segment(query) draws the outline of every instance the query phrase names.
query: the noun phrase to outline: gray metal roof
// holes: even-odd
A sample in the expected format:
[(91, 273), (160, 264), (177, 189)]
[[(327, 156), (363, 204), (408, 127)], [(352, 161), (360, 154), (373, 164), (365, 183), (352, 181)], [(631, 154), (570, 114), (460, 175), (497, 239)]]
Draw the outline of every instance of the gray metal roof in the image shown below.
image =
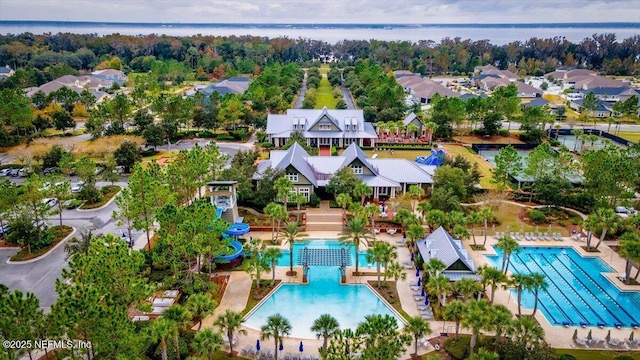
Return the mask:
[(400, 187), (400, 184), (382, 176), (368, 175), (360, 175), (360, 177), (367, 186), (374, 187)]
[(391, 180), (399, 183), (422, 184), (433, 183), (432, 175), (417, 165), (418, 164), (404, 159), (387, 159), (369, 159), (369, 163), (377, 169), (377, 173)]
[(377, 175), (378, 173), (376, 167), (371, 164), (368, 160), (369, 160), (366, 154), (354, 143), (352, 143), (347, 147), (341, 155), (344, 159), (341, 168), (349, 165), (356, 159), (363, 163), (370, 171)]
[(406, 126), (407, 125), (412, 121), (417, 118), (416, 114), (412, 112), (403, 120), (403, 124)]
[(466, 264), (470, 271), (476, 271), (476, 266), (472, 258), (464, 248), (459, 240), (454, 239), (443, 227), (439, 227), (426, 238), (416, 242), (419, 252), (426, 263), (432, 257), (441, 260), (445, 265), (445, 270), (459, 260), (460, 260)]
[[(377, 135), (371, 123), (364, 121), (363, 111), (361, 110), (297, 109), (288, 109), (286, 114), (268, 114), (266, 133), (276, 137), (289, 137), (292, 131), (299, 131), (303, 134), (305, 138), (377, 138)], [(330, 120), (340, 131), (308, 131), (322, 116), (327, 116)], [(305, 130), (297, 130), (293, 128), (294, 120), (304, 120)], [(358, 125), (356, 130), (346, 130), (347, 120), (350, 125), (354, 122)]]
[(315, 176), (311, 168), (307, 162), (308, 154), (297, 142), (294, 142), (292, 146), (288, 149), (285, 155), (281, 161), (274, 167), (279, 170), (284, 170), (289, 166), (293, 166), (297, 171), (308, 179), (313, 185), (317, 187), (317, 181)]
[(481, 276), (477, 275), (472, 272), (460, 271), (444, 271), (441, 273), (451, 281), (458, 281), (464, 278), (469, 278), (475, 281), (481, 281)]

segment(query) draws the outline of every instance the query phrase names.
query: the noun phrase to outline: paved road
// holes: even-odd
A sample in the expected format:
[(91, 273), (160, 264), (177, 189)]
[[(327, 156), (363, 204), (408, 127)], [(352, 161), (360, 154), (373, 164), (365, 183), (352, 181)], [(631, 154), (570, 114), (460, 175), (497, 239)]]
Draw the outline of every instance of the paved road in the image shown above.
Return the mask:
[(342, 81), (341, 89), (344, 100), (347, 106), (347, 109), (356, 109), (354, 102), (349, 89), (346, 86), (344, 81)]
[[(55, 280), (60, 277), (61, 272), (67, 265), (65, 258), (64, 245), (61, 245), (44, 258), (35, 262), (26, 264), (7, 264), (6, 261), (18, 250), (12, 249), (0, 248), (0, 282), (8, 286), (10, 290), (19, 289), (26, 292), (33, 292), (40, 300), (41, 307), (47, 309), (58, 299), (55, 290)], [(62, 214), (62, 224), (73, 226), (78, 230), (88, 227), (93, 228), (95, 234), (112, 233), (119, 236), (127, 232), (125, 226), (118, 226), (116, 221), (111, 218), (113, 211), (118, 209), (114, 201), (104, 208), (90, 211), (64, 210)], [(218, 143), (219, 149), (230, 156), (230, 160), (226, 166), (230, 165), (231, 157), (240, 150), (248, 150), (252, 148), (255, 141), (254, 135), (247, 143)], [(204, 140), (185, 140), (172, 146), (172, 149), (191, 149), (196, 143), (200, 146), (205, 146), (210, 141)], [(136, 248), (142, 248), (146, 242), (146, 235), (139, 231), (133, 231), (132, 236), (136, 241)], [(48, 218), (48, 223), (55, 226), (59, 223), (58, 215)], [(124, 187), (127, 183), (127, 176), (115, 184)], [(97, 182), (98, 187), (110, 184), (106, 182)], [(21, 182), (25, 179), (15, 178), (9, 178), (16, 182)], [(77, 177), (72, 177), (71, 181), (77, 181)]]
[(299, 93), (295, 103), (294, 105), (294, 109), (300, 109), (302, 108), (302, 104), (304, 100), (304, 96), (307, 90), (307, 73), (305, 72), (303, 80), (302, 86)]

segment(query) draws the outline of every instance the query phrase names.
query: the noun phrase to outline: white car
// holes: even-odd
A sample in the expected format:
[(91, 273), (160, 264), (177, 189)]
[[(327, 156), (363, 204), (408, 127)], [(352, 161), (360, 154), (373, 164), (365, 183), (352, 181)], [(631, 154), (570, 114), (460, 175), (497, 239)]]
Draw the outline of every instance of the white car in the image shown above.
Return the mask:
[(80, 181), (72, 185), (71, 188), (71, 192), (74, 193), (78, 193), (82, 190), (84, 183), (83, 181)]
[(0, 169), (0, 176), (7, 176), (9, 173), (11, 169), (10, 168), (6, 168), (4, 169)]
[(50, 209), (58, 204), (58, 199), (54, 198), (46, 198), (41, 201), (42, 204), (46, 204)]

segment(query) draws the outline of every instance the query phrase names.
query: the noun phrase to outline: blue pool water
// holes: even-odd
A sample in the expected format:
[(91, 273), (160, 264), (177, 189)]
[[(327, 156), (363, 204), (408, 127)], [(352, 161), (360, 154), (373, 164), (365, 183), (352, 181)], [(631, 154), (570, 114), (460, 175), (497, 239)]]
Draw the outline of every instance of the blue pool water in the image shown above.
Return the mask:
[[(526, 273), (539, 272), (545, 274), (548, 284), (547, 290), (540, 293), (538, 307), (550, 323), (556, 325), (580, 325), (584, 323), (591, 326), (603, 325), (609, 327), (613, 327), (619, 324), (623, 327), (630, 327), (634, 324), (640, 324), (640, 292), (634, 291), (622, 292), (601, 273), (616, 272), (599, 258), (585, 258), (580, 255), (572, 248), (553, 247), (549, 248), (535, 247), (521, 247), (520, 252), (511, 256), (509, 271), (513, 273), (517, 272)], [(524, 291), (522, 295), (522, 306), (533, 309), (534, 299), (533, 293)], [(488, 256), (490, 263), (498, 268), (501, 264), (502, 253), (499, 249), (495, 249), (497, 256)], [(512, 294), (515, 299), (516, 294), (514, 290)]]
[[(353, 248), (352, 244), (342, 244), (336, 240), (308, 240), (294, 243), (293, 252), (294, 266), (298, 265), (298, 260), (300, 252), (303, 248), (337, 249), (342, 248), (348, 249), (351, 263), (350, 266), (355, 266), (355, 260)], [(290, 262), (289, 251), (283, 249), (282, 254), (277, 263), (277, 266), (289, 266)], [(361, 251), (359, 253), (359, 266), (365, 268), (368, 266), (366, 259), (366, 253)]]
[[(335, 317), (338, 321), (341, 329), (350, 328), (354, 330), (360, 322), (364, 321), (366, 315), (375, 314), (387, 314), (393, 316), (397, 319), (400, 328), (404, 322), (375, 294), (365, 285), (340, 285), (340, 268), (333, 266), (312, 266), (309, 271), (309, 284), (283, 284), (262, 303), (246, 320), (245, 325), (251, 328), (258, 329), (265, 324), (267, 317), (279, 312), (292, 323), (291, 337), (315, 339), (315, 334), (310, 329), (313, 323), (321, 314), (328, 313)], [(300, 250), (306, 246), (322, 248), (341, 247), (336, 240), (315, 240), (307, 243), (296, 244), (294, 248), (294, 256), (298, 254)], [(289, 266), (289, 256), (288, 251), (281, 259), (279, 266)], [(361, 263), (367, 264), (362, 257)]]

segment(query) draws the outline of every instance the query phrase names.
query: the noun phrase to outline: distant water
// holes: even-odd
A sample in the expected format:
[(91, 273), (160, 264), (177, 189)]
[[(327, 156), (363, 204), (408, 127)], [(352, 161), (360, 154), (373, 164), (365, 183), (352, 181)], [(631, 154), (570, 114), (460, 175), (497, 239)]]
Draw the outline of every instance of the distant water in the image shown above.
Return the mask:
[(37, 34), (67, 32), (72, 33), (106, 35), (116, 33), (127, 35), (165, 34), (175, 36), (207, 35), (224, 36), (235, 36), (249, 35), (272, 38), (285, 36), (291, 38), (306, 38), (334, 43), (344, 40), (367, 40), (406, 41), (417, 42), (421, 40), (432, 40), (438, 42), (445, 37), (477, 40), (488, 39), (493, 44), (502, 45), (516, 40), (523, 41), (535, 37), (540, 38), (563, 37), (572, 42), (578, 42), (596, 33), (615, 33), (618, 40), (640, 34), (640, 23), (569, 23), (547, 24), (374, 24), (242, 24), (222, 23), (218, 24), (154, 23), (67, 22), (45, 21), (0, 21), (0, 34), (16, 34), (26, 32)]

